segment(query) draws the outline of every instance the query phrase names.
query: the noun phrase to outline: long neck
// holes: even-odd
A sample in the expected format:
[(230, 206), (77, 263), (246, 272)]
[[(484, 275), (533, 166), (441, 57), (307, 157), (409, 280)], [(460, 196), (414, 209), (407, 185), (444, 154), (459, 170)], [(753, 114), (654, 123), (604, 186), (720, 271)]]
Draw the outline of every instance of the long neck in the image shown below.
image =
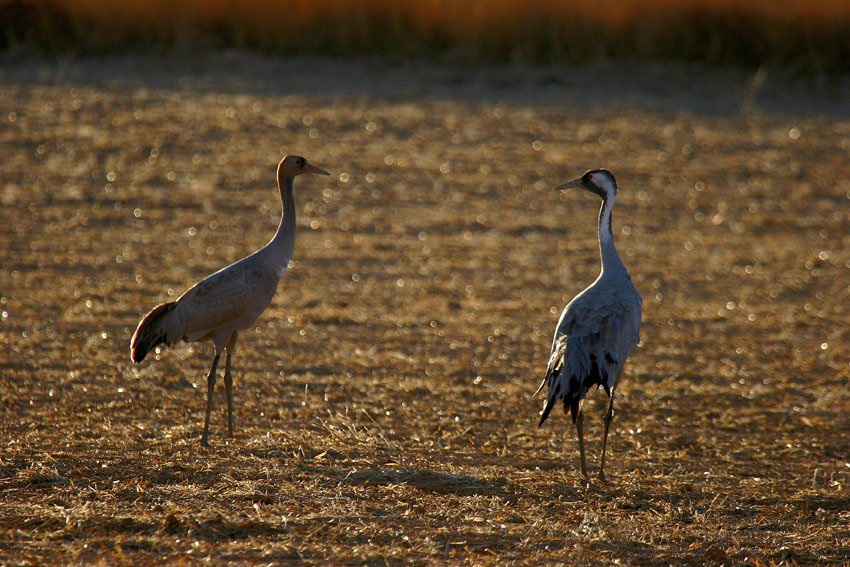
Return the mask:
[(614, 203), (614, 197), (604, 198), (599, 213), (598, 228), (598, 235), (602, 268), (602, 272), (600, 276), (607, 274), (614, 275), (619, 272), (626, 272), (625, 267), (620, 258), (615, 248), (611, 223), (612, 221), (612, 211)]
[(266, 247), (269, 251), (269, 259), (276, 269), (281, 273), (286, 267), (293, 254), (296, 234), (296, 216), (292, 177), (283, 177), (279, 182), (282, 207), (282, 212), (280, 222), (276, 234)]

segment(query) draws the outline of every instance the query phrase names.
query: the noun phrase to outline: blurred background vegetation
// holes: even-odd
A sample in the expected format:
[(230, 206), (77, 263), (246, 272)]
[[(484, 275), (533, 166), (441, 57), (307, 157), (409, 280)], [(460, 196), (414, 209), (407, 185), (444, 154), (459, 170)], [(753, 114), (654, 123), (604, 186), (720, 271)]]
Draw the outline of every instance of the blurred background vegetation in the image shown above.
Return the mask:
[(418, 56), (471, 62), (578, 63), (601, 58), (694, 61), (710, 65), (773, 66), (804, 74), (839, 73), (850, 71), (850, 2), (846, 0), (775, 0), (756, 2), (725, 0), (481, 0), (120, 0), (0, 0), (0, 50), (8, 52), (36, 52), (51, 57), (107, 54), (118, 52), (172, 52), (176, 50), (236, 48), (273, 54)]

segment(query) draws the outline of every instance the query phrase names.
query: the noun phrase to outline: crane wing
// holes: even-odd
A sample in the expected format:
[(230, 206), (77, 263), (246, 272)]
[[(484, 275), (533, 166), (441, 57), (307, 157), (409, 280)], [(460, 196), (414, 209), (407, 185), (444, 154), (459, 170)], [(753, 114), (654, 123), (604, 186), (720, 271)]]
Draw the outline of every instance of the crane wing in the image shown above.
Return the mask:
[(179, 315), (184, 327), (184, 335), (188, 341), (198, 340), (223, 325), (232, 324), (235, 329), (244, 328), (252, 324), (270, 302), (276, 290), (279, 279), (260, 266), (239, 262), (209, 276), (185, 292), (178, 300)]
[(642, 300), (630, 280), (617, 280), (608, 285), (597, 285), (590, 288), (572, 300), (562, 315), (556, 334), (575, 336), (581, 336), (589, 351), (603, 358), (611, 358), (615, 364), (622, 365), (640, 340), (639, 331), (641, 322)]

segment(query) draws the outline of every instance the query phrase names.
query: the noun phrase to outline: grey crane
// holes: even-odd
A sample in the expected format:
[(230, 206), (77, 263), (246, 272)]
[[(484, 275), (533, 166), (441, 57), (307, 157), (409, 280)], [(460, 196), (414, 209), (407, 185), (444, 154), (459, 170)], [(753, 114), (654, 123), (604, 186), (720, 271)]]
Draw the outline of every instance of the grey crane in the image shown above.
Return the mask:
[(548, 383), (548, 393), (541, 412), (540, 427), (544, 423), (555, 404), (562, 399), (565, 413), (569, 410), (577, 431), (582, 477), (588, 478), (585, 461), (582, 403), (592, 385), (602, 386), (609, 397), (609, 404), (604, 416), (604, 433), (599, 478), (603, 481), (608, 430), (613, 417), (614, 393), (621, 378), (625, 362), (638, 342), (641, 320), (642, 300), (616, 250), (611, 225), (611, 215), (618, 189), (613, 173), (600, 169), (587, 171), (581, 177), (554, 187), (558, 190), (580, 187), (603, 198), (598, 221), (598, 234), (601, 259), (601, 272), (594, 282), (570, 301), (561, 314), (554, 337), (546, 375), (537, 392)]
[(300, 156), (288, 155), (282, 159), (277, 168), (277, 178), (282, 204), (282, 214), (276, 234), (265, 246), (252, 254), (208, 276), (185, 292), (175, 301), (158, 305), (142, 318), (131, 340), (130, 351), (132, 361), (139, 364), (151, 349), (162, 343), (168, 346), (182, 340), (186, 342), (213, 341), (215, 353), (207, 379), (207, 401), (204, 427), (201, 444), (208, 447), (208, 432), (217, 367), (221, 353), (226, 350), (226, 366), (224, 376), (228, 410), (228, 434), (233, 436), (232, 413), (233, 409), (232, 392), (231, 359), (235, 349), (239, 332), (251, 327), (271, 301), (293, 253), (296, 234), (296, 215), (293, 188), (294, 177), (306, 173), (330, 175)]

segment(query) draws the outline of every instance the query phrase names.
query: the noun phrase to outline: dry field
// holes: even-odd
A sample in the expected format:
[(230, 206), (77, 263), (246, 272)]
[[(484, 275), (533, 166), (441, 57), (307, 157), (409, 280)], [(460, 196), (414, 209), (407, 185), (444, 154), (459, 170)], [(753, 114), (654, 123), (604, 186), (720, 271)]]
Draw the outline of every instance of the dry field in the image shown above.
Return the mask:
[[(847, 347), (850, 287), (850, 90), (845, 82), (804, 86), (769, 77), (763, 88), (744, 74), (673, 67), (601, 65), (578, 68), (400, 66), (381, 61), (272, 60), (235, 53), (194, 57), (187, 62), (133, 58), (67, 62), (5, 61), (0, 69), (0, 306), (0, 565), (317, 564), (850, 565), (850, 397)], [(537, 429), (541, 397), (535, 399), (559, 311), (598, 271), (595, 224), (598, 199), (586, 193), (551, 193), (550, 186), (600, 165), (616, 172), (621, 190), (613, 222), (620, 252), (644, 298), (643, 344), (630, 359), (609, 441), (609, 482), (585, 488), (578, 478), (575, 431), (561, 412)], [(199, 446), (211, 345), (177, 346), (134, 366), (127, 345), (140, 315), (212, 271), (265, 244), (280, 215), (273, 170), (284, 153), (300, 153), (334, 175), (296, 180), (299, 235), (294, 258), (271, 307), (241, 340), (235, 363), (236, 437), (228, 440), (223, 390), (217, 390), (209, 450)], [(596, 391), (586, 407), (590, 466), (597, 468), (605, 394)]]

